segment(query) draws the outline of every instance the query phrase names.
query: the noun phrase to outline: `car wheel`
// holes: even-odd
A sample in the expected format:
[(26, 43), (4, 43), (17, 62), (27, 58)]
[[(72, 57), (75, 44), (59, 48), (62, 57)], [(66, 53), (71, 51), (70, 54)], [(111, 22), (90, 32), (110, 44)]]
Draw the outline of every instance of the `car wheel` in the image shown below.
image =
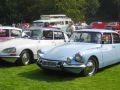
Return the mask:
[(83, 75), (86, 76), (91, 76), (95, 73), (97, 72), (97, 66), (96, 59), (93, 57), (91, 57), (88, 61), (86, 65), (86, 67), (83, 71)]
[(19, 60), (18, 60), (21, 65), (28, 65), (30, 63), (31, 59), (32, 59), (29, 51), (25, 50), (21, 52), (23, 53), (20, 54), (20, 56)]

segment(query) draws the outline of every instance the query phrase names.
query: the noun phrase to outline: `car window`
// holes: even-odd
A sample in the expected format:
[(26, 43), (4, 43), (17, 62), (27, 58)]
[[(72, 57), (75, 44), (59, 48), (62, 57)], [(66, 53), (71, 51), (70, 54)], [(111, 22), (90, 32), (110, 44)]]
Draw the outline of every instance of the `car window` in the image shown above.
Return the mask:
[(33, 39), (40, 39), (41, 37), (41, 30), (38, 30), (34, 29), (36, 30), (31, 30), (30, 33), (30, 38)]
[(111, 44), (112, 42), (112, 40), (111, 33), (104, 33), (102, 37), (102, 42), (105, 44)]
[(113, 33), (113, 43), (120, 43), (120, 38), (118, 34)]
[(43, 34), (42, 39), (47, 40), (52, 40), (53, 38), (53, 31), (43, 31)]
[(4, 29), (0, 29), (0, 37), (9, 37), (9, 30)]
[(55, 41), (57, 39), (64, 39), (64, 37), (63, 32), (54, 31), (54, 37)]
[(17, 30), (13, 30), (15, 29), (11, 30), (11, 37), (21, 37), (21, 31)]
[(97, 32), (77, 32), (73, 33), (73, 34), (70, 39), (70, 41), (78, 42), (89, 43), (93, 43), (100, 44), (101, 42), (101, 34)]

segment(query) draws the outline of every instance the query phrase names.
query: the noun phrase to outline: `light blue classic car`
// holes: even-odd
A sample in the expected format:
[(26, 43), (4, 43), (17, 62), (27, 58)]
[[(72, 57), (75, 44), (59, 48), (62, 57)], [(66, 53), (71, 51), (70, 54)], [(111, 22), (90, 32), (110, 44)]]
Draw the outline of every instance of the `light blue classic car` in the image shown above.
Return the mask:
[(49, 70), (63, 70), (68, 71), (73, 73), (77, 73), (77, 74), (82, 72), (82, 74), (86, 76), (90, 76), (94, 74), (98, 69), (116, 63), (120, 61), (120, 39), (118, 33), (117, 33), (113, 31), (102, 29), (85, 29), (81, 30), (75, 31), (71, 37), (70, 42), (67, 43), (63, 45), (55, 47), (56, 48), (48, 48), (42, 49), (38, 51), (38, 59), (37, 63), (42, 69)]

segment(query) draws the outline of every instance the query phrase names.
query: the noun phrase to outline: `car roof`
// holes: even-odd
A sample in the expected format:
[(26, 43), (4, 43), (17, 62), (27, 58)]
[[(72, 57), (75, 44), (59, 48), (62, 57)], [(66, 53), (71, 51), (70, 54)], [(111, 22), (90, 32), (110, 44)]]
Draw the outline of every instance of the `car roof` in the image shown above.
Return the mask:
[(29, 30), (36, 30), (34, 29), (39, 30), (40, 30), (44, 31), (42, 30), (47, 31), (51, 31), (49, 30), (54, 31), (62, 31), (60, 29), (52, 27), (44, 27), (46, 28), (42, 27), (30, 27)]
[(8, 26), (0, 26), (0, 29), (13, 29), (22, 31), (22, 29), (14, 27)]
[(103, 29), (82, 29), (80, 30), (75, 30), (78, 31), (85, 31), (94, 32), (107, 33), (115, 33), (119, 34), (116, 32), (111, 30)]

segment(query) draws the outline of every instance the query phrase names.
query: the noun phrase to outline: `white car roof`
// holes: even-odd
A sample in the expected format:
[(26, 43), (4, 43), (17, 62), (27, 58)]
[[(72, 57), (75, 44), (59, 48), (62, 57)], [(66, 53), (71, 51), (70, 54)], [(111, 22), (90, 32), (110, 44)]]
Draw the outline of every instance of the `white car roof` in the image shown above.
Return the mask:
[(49, 28), (37, 27), (31, 27), (27, 30), (36, 30), (34, 29), (39, 30), (47, 30), (58, 31), (62, 31), (59, 29), (55, 28), (51, 27), (53, 28)]
[(22, 29), (14, 27), (8, 26), (0, 26), (0, 29), (13, 29), (22, 31)]
[(70, 21), (72, 20), (68, 18), (64, 19), (58, 18), (60, 19), (56, 19), (44, 20), (36, 20), (32, 22), (42, 22), (40, 23), (47, 22), (53, 22), (66, 21)]
[(95, 32), (106, 33), (104, 32), (109, 33), (118, 33), (116, 32), (111, 30), (103, 29), (82, 29), (78, 30), (75, 31), (84, 31)]

